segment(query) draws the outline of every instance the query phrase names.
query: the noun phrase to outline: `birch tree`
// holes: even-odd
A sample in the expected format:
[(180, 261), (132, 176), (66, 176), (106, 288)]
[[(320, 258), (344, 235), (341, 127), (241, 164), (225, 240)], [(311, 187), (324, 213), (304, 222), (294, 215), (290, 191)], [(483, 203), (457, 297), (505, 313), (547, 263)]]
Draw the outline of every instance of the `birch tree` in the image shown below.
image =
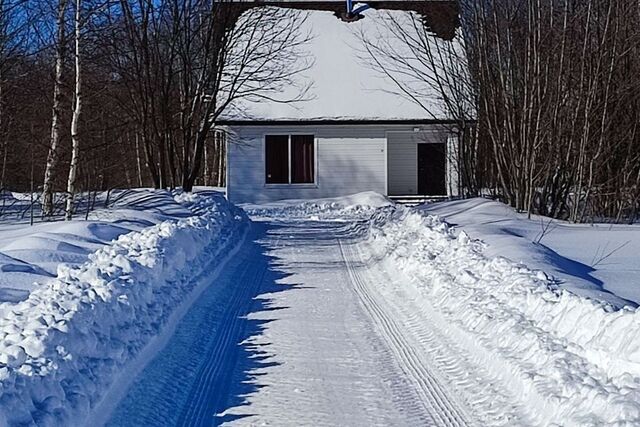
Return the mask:
[(75, 80), (74, 97), (71, 127), (71, 134), (72, 150), (67, 185), (65, 216), (65, 220), (71, 220), (73, 213), (75, 188), (80, 151), (80, 122), (82, 107), (82, 30), (83, 26), (82, 7), (82, 0), (75, 0), (74, 34), (75, 42), (74, 62), (75, 66)]
[(58, 0), (56, 24), (56, 33), (54, 45), (55, 53), (55, 66), (51, 129), (49, 148), (45, 168), (42, 199), (42, 212), (44, 216), (49, 216), (53, 214), (54, 208), (54, 175), (59, 159), (59, 148), (61, 137), (61, 131), (62, 101), (63, 96), (62, 92), (64, 68), (64, 64), (66, 53), (66, 16), (68, 0)]

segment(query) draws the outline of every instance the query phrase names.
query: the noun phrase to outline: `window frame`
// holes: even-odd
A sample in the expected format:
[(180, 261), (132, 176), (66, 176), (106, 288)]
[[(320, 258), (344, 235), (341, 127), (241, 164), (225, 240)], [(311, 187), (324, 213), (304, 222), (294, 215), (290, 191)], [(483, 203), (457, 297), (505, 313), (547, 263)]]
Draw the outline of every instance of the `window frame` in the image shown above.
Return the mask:
[[(315, 133), (311, 132), (298, 131), (296, 132), (272, 132), (264, 134), (262, 139), (263, 143), (262, 157), (263, 173), (263, 186), (266, 188), (318, 188), (318, 139)], [(292, 183), (292, 135), (313, 136), (313, 183)], [(267, 146), (266, 140), (268, 136), (285, 136), (286, 134), (288, 142), (287, 158), (288, 172), (288, 183), (267, 183), (266, 180), (267, 173), (266, 166), (266, 160), (267, 156), (266, 152)]]

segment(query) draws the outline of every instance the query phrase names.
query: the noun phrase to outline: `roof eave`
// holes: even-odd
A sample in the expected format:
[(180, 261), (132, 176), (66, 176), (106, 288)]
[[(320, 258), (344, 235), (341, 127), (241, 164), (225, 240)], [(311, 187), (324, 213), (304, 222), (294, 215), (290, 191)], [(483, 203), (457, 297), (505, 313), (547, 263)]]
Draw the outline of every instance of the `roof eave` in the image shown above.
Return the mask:
[(307, 120), (220, 120), (215, 123), (219, 126), (236, 126), (240, 127), (251, 126), (286, 126), (335, 125), (455, 125), (459, 121), (452, 119), (311, 119)]

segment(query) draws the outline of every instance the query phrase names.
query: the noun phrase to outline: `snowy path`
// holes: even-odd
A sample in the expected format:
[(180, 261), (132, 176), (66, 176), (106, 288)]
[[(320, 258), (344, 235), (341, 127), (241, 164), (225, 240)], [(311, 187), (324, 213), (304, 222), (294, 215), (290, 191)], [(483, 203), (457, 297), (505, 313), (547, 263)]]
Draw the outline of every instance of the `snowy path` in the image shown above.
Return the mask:
[(372, 260), (359, 236), (361, 227), (358, 222), (254, 223), (254, 233), (225, 269), (222, 277), (212, 278), (212, 283), (179, 324), (172, 339), (136, 380), (112, 415), (109, 425), (214, 425), (224, 423), (239, 425), (340, 425), (361, 426), (384, 425), (421, 425), (458, 426), (500, 424), (528, 424), (521, 408), (509, 401), (510, 395), (492, 374), (467, 359), (463, 346), (441, 332), (441, 321), (433, 310), (417, 302), (400, 284), (407, 278), (386, 264)]

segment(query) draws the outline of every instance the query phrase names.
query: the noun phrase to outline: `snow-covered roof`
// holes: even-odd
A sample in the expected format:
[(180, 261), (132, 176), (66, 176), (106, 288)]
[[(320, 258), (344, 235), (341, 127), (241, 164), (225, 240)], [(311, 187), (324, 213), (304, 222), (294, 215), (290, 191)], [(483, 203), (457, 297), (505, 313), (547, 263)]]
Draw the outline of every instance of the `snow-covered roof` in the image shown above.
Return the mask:
[[(398, 93), (399, 89), (393, 80), (385, 76), (367, 60), (361, 38), (362, 33), (384, 35), (384, 29), (379, 24), (385, 13), (404, 14), (411, 13), (404, 11), (380, 11), (372, 9), (365, 12), (365, 19), (350, 23), (339, 20), (333, 13), (325, 11), (310, 11), (307, 20), (302, 23), (301, 31), (310, 33), (312, 37), (303, 47), (313, 62), (311, 66), (294, 77), (300, 86), (310, 85), (304, 101), (285, 103), (252, 99), (243, 99), (236, 102), (218, 119), (222, 122), (237, 121), (404, 121), (432, 119), (448, 119), (436, 94), (426, 95), (426, 104), (429, 108), (429, 114), (419, 105)], [(294, 99), (301, 89), (292, 85), (277, 95), (278, 99)], [(421, 94), (421, 102), (425, 102), (425, 94)]]

